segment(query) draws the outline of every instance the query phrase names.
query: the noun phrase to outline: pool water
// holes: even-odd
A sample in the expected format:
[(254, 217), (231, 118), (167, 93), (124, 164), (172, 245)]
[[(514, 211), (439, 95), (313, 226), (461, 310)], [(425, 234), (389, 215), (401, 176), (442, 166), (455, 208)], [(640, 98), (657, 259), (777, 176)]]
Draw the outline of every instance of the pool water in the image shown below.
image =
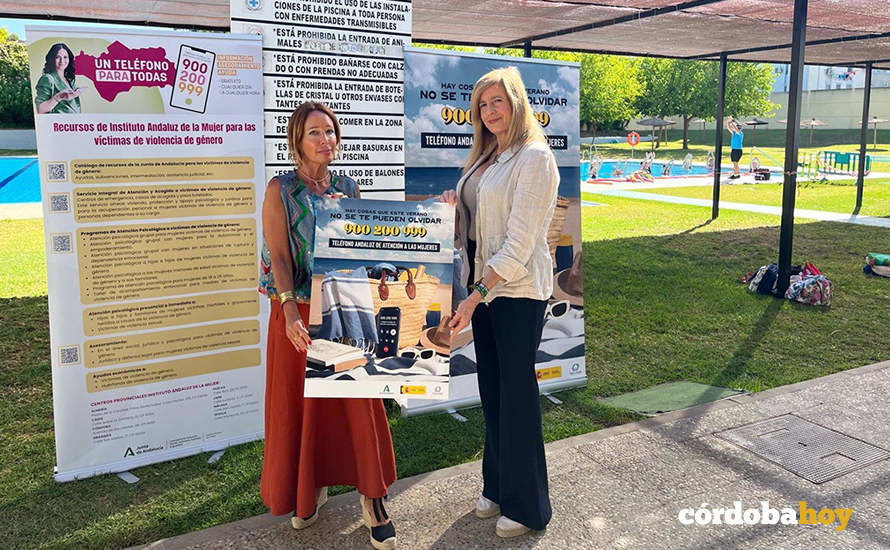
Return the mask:
[(39, 165), (36, 157), (0, 157), (0, 204), (41, 202)]
[[(37, 157), (0, 157), (0, 204), (41, 202), (40, 179), (40, 171)], [(601, 179), (620, 178), (629, 175), (641, 168), (641, 161), (611, 161), (603, 161), (596, 176)], [(705, 165), (692, 165), (688, 171), (684, 169), (681, 163), (675, 162), (672, 167), (670, 176), (689, 176), (706, 175), (710, 172)], [(651, 174), (655, 177), (664, 177), (665, 162), (654, 162), (651, 167)], [(586, 181), (590, 176), (590, 161), (582, 161), (580, 165), (580, 181)], [(448, 179), (449, 184), (457, 179), (457, 170), (455, 169)], [(573, 179), (578, 175), (574, 174), (562, 174), (562, 180)], [(613, 175), (617, 165), (623, 170), (623, 176)], [(723, 167), (723, 172), (731, 172), (731, 165)], [(776, 171), (772, 174), (774, 178), (781, 176), (781, 172)], [(569, 196), (577, 196), (577, 188), (574, 193)], [(434, 189), (429, 193), (435, 193)]]
[[(638, 160), (618, 161), (602, 161), (597, 174), (597, 179), (621, 179), (641, 169), (642, 161)], [(692, 165), (689, 170), (684, 169), (681, 162), (673, 162), (669, 176), (673, 177), (680, 176), (699, 176), (711, 173), (707, 166), (701, 165)], [(665, 177), (664, 168), (668, 163), (662, 162), (654, 162), (651, 166), (651, 176), (656, 177)], [(581, 166), (581, 180), (586, 181), (590, 176), (590, 161), (582, 161)], [(732, 164), (722, 167), (722, 172), (732, 172)], [(614, 173), (616, 166), (622, 170), (623, 175), (619, 176)], [(774, 171), (771, 176), (776, 177), (780, 175), (779, 171)], [(744, 167), (743, 172), (748, 171)]]

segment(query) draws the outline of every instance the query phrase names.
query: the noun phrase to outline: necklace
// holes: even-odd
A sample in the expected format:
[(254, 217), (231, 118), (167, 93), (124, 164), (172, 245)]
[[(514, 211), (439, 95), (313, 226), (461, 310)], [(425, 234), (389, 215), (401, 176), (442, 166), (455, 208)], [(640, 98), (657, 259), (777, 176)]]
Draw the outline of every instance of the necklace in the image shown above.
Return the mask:
[(313, 178), (309, 176), (303, 171), (298, 169), (297, 171), (299, 175), (313, 185), (316, 189), (321, 190), (327, 187), (326, 183), (327, 183), (330, 176), (330, 172), (326, 170), (325, 174), (322, 178), (318, 179)]

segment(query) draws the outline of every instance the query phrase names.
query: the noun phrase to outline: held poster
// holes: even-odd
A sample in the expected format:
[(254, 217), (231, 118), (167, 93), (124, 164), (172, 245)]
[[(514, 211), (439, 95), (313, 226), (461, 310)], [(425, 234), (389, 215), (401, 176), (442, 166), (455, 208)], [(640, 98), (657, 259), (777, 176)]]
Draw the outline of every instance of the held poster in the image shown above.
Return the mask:
[[(453, 273), (454, 208), (438, 201), (416, 202), (321, 198), (316, 201), (316, 228), (310, 318), (311, 347), (308, 353), (305, 392), (306, 397), (389, 397), (403, 401), (411, 396), (441, 401), (449, 397), (449, 318)], [(465, 339), (470, 335), (468, 330), (456, 336)]]
[(293, 168), (286, 141), (286, 128), (290, 113), (304, 101), (325, 102), (337, 115), (341, 124), (343, 151), (331, 167), (332, 171), (355, 179), (365, 199), (404, 199), (403, 61), (402, 47), (411, 42), (411, 0), (230, 0), (231, 31), (262, 35), (267, 179)]
[[(406, 199), (421, 200), (455, 188), (473, 138), (472, 122), (469, 113), (471, 92), (477, 79), (490, 70), (515, 65), (522, 75), (533, 110), (546, 135), (559, 167), (560, 179), (556, 209), (547, 235), (554, 267), (554, 291), (547, 308), (542, 339), (536, 358), (536, 372), (542, 392), (585, 385), (587, 381), (584, 358), (584, 325), (581, 268), (579, 92), (579, 64), (544, 60), (481, 55), (427, 49), (405, 48), (405, 97)], [(474, 347), (472, 341), (457, 341), (451, 351), (451, 379), (449, 400), (444, 402), (410, 398), (404, 408), (407, 415), (479, 404)], [(455, 297), (464, 292), (458, 283), (455, 287)]]
[(41, 175), (47, 259), (51, 354), (58, 481), (118, 471), (263, 437), (263, 343), (268, 310), (256, 290), (257, 252), (261, 237), (259, 208), (264, 190), (261, 52), (259, 37), (202, 33), (110, 30), (91, 28), (27, 27), (27, 33)]

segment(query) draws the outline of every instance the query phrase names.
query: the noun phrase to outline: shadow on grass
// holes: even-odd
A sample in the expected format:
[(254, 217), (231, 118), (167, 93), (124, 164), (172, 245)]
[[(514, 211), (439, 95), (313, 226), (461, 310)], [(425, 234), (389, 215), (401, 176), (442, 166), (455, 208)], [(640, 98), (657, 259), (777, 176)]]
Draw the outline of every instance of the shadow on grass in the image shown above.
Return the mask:
[(870, 250), (886, 246), (887, 229), (829, 222), (799, 223), (795, 229), (794, 264), (812, 260), (835, 286), (832, 308), (813, 307), (750, 293), (738, 280), (741, 275), (776, 260), (779, 237), (777, 226), (717, 231), (719, 221), (703, 230), (683, 231), (671, 235), (584, 242), (585, 327), (589, 390), (598, 396), (611, 396), (673, 381), (684, 380), (758, 391), (888, 359), (888, 354), (879, 343), (890, 340), (890, 328), (876, 319), (884, 317), (890, 281), (868, 279), (862, 274), (863, 256)]
[(678, 234), (679, 235), (684, 235), (692, 233), (709, 225), (715, 220), (709, 219), (702, 223), (692, 227)]
[(735, 351), (724, 369), (715, 379), (715, 385), (724, 386), (738, 379), (739, 375), (743, 373), (763, 340), (769, 332), (783, 304), (778, 298), (766, 296), (767, 305), (760, 317), (751, 329), (747, 337)]

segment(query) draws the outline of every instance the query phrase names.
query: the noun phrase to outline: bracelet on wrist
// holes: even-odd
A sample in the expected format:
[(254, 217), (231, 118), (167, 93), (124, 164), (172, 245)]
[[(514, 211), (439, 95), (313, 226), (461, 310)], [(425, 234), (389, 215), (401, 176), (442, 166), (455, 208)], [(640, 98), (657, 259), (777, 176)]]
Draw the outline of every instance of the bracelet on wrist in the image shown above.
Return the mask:
[(473, 289), (478, 292), (483, 300), (485, 299), (490, 290), (484, 282), (480, 279), (473, 284)]
[(297, 302), (296, 293), (292, 290), (287, 291), (279, 292), (279, 299), (282, 307), (289, 301)]

